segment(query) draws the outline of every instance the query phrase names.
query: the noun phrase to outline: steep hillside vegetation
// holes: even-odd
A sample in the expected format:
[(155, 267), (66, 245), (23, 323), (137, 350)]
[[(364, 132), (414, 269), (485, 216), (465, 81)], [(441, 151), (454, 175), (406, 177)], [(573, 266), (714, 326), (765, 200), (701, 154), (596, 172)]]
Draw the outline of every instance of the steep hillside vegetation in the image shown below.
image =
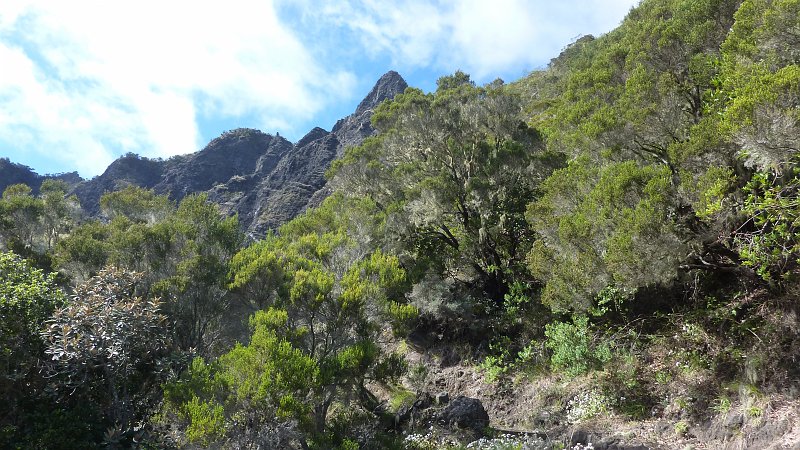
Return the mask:
[[(796, 0), (644, 0), (617, 29), (603, 36), (578, 38), (544, 69), (508, 85), (499, 80), (479, 87), (462, 71), (439, 79), (434, 93), (408, 87), (396, 74), (387, 74), (356, 112), (329, 132), (317, 128), (293, 147), (273, 137), (246, 130), (230, 132), (198, 154), (170, 161), (156, 178), (130, 181), (156, 190), (133, 187), (99, 197), (106, 221), (83, 221), (65, 183), (49, 182), (38, 194), (19, 184), (6, 189), (0, 202), (2, 243), (8, 250), (0, 260), (3, 340), (2, 390), (10, 400), (2, 412), (0, 442), (38, 448), (68, 441), (76, 445), (239, 448), (532, 448), (776, 448), (800, 446), (800, 318), (798, 314), (800, 151), (800, 2)], [(196, 186), (203, 194), (160, 195), (173, 167), (203, 158), (212, 172), (218, 145), (240, 147), (241, 169), (264, 177), (232, 176), (221, 184)], [(255, 242), (243, 238), (237, 219), (251, 231), (280, 223), (283, 211), (305, 208), (309, 197), (313, 206)], [(243, 205), (256, 212), (226, 218)], [(131, 168), (152, 164), (132, 157)], [(268, 221), (260, 211), (275, 207)]]

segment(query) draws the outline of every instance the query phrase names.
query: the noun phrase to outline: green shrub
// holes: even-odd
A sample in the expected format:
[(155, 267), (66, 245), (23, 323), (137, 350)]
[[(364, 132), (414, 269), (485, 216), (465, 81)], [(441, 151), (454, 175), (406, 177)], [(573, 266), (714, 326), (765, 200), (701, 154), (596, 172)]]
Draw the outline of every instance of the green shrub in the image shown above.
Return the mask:
[(215, 441), (223, 437), (225, 433), (223, 407), (209, 402), (205, 402), (194, 396), (191, 401), (186, 405), (186, 412), (190, 422), (185, 433), (190, 442), (206, 447)]
[(674, 430), (676, 435), (682, 436), (686, 434), (688, 432), (689, 426), (687, 422), (683, 421), (678, 421), (674, 426)]
[(573, 323), (557, 322), (546, 325), (545, 331), (546, 339), (546, 347), (552, 351), (551, 360), (551, 365), (554, 370), (561, 370), (571, 376), (576, 376), (600, 367), (609, 361), (612, 356), (610, 347), (606, 344), (596, 344), (589, 325), (587, 316), (573, 318)]

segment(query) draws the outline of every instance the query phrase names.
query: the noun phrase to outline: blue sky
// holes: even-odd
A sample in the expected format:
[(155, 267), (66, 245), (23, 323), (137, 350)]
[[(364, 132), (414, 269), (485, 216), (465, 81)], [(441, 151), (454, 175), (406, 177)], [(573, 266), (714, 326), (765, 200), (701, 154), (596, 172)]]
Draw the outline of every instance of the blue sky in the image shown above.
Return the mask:
[(196, 151), (225, 130), (246, 126), (282, 135), (295, 142), (314, 126), (330, 129), (337, 119), (351, 113), (381, 74), (396, 69), (410, 85), (431, 91), (438, 77), (462, 69), (481, 84), (500, 78), (510, 82), (546, 65), (561, 49), (582, 34), (602, 34), (616, 27), (638, 0), (392, 0), (330, 0), (326, 1), (294, 0), (168, 1), (141, 0), (134, 2), (1, 0), (0, 5), (0, 156), (29, 166), (41, 174), (77, 170), (84, 178), (98, 175), (117, 157), (127, 152), (162, 158)]

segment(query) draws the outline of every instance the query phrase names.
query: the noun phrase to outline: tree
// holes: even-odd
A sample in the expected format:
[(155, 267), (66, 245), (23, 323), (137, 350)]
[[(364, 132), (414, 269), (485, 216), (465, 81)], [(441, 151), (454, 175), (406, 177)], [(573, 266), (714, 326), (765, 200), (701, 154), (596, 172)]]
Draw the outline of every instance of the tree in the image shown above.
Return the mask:
[(546, 283), (541, 300), (554, 309), (584, 311), (591, 307), (595, 295), (607, 286), (614, 285), (631, 295), (640, 287), (658, 283), (666, 283), (675, 278), (680, 264), (688, 251), (675, 226), (667, 219), (673, 209), (671, 175), (667, 167), (652, 165), (641, 167), (634, 161), (598, 167), (585, 157), (571, 161), (568, 167), (555, 172), (542, 186), (545, 195), (529, 206), (528, 219), (540, 235), (529, 256), (531, 272)]
[[(251, 319), (252, 335), (248, 346), (239, 346), (221, 357), (207, 369), (195, 365), (183, 382), (190, 384), (195, 371), (208, 374), (188, 392), (175, 385), (172, 406), (183, 419), (188, 433), (196, 425), (189, 410), (203, 409), (202, 417), (219, 406), (224, 408), (228, 435), (252, 432), (269, 423), (296, 423), (305, 448), (314, 442), (325, 447), (332, 437), (328, 434), (329, 413), (334, 402), (366, 406), (369, 412), (378, 404), (367, 388), (367, 381), (388, 379), (399, 374), (402, 364), (397, 356), (384, 354), (379, 345), (385, 323), (393, 324), (398, 331), (417, 315), (415, 308), (405, 305), (403, 297), (409, 287), (398, 259), (379, 250), (369, 253), (353, 252), (354, 243), (341, 231), (300, 232), (306, 226), (290, 223), (280, 229), (287, 235), (271, 235), (239, 252), (231, 262), (231, 288), (260, 308)], [(315, 214), (311, 212), (299, 220), (307, 224)], [(208, 407), (189, 406), (195, 396), (200, 403)], [(323, 219), (324, 213), (315, 218)]]
[(14, 422), (22, 412), (18, 410), (18, 403), (25, 398), (34, 399), (42, 395), (42, 381), (38, 374), (38, 362), (44, 357), (44, 346), (39, 337), (39, 331), (54, 309), (62, 306), (67, 298), (55, 282), (55, 274), (45, 274), (42, 270), (34, 268), (25, 260), (11, 252), (2, 252), (0, 256), (0, 395), (4, 400), (0, 412), (0, 426), (8, 425), (7, 421)]
[(501, 86), (476, 87), (465, 73), (458, 72), (452, 76), (440, 78), (436, 92), (428, 94), (413, 88), (377, 107), (372, 122), (379, 131), (379, 135), (348, 151), (332, 168), (333, 183), (342, 194), (368, 197), (391, 219), (387, 219), (388, 248), (396, 249), (409, 263), (415, 279), (420, 279), (429, 271), (442, 278), (453, 280), (477, 294), (501, 304), (514, 279), (524, 275), (523, 258), (533, 238), (523, 216), (526, 203), (532, 199), (538, 182), (560, 164), (559, 158), (545, 152), (538, 134), (521, 120), (519, 98), (506, 92)]
[(17, 184), (6, 187), (0, 202), (0, 212), (4, 218), (2, 222), (3, 228), (2, 232), (6, 247), (20, 251), (33, 251), (35, 244), (35, 239), (40, 228), (40, 220), (44, 207), (43, 202), (33, 196), (31, 188), (23, 184)]
[(62, 237), (69, 233), (77, 220), (80, 210), (80, 206), (77, 197), (73, 195), (69, 197), (67, 194), (69, 187), (66, 182), (59, 180), (47, 179), (42, 182), (40, 189), (40, 197), (43, 203), (42, 219), (42, 226), (47, 251), (52, 250)]
[(71, 235), (60, 242), (55, 251), (55, 260), (59, 269), (79, 280), (93, 275), (105, 265), (109, 264), (142, 273), (141, 288), (145, 295), (164, 298), (163, 310), (173, 323), (172, 330), (180, 347), (208, 355), (222, 328), (220, 320), (226, 307), (227, 262), (240, 247), (243, 237), (236, 217), (223, 218), (218, 207), (210, 202), (205, 194), (187, 196), (176, 206), (165, 197), (140, 188), (129, 187), (125, 190), (104, 195), (100, 200), (105, 212), (111, 219), (110, 223), (88, 222), (75, 229)]
[(68, 185), (61, 180), (47, 179), (41, 185), (39, 195), (35, 197), (31, 188), (23, 184), (12, 185), (7, 187), (0, 202), (0, 236), (5, 242), (5, 246), (20, 252), (43, 253), (51, 250), (62, 236), (68, 233), (77, 218), (80, 208), (76, 197), (67, 195)]
[(46, 342), (46, 353), (50, 360), (48, 369), (55, 388), (63, 399), (72, 403), (88, 401), (103, 413), (108, 425), (116, 427), (124, 433), (130, 432), (137, 421), (146, 418), (158, 399), (161, 384), (169, 373), (168, 357), (171, 351), (167, 318), (160, 311), (160, 302), (156, 299), (147, 300), (135, 295), (135, 285), (140, 275), (113, 268), (108, 268), (78, 287), (70, 303), (54, 312), (52, 318), (46, 321), (42, 336)]
[(719, 125), (722, 114), (720, 91), (723, 67), (720, 47), (733, 23), (738, 0), (668, 1), (645, 1), (628, 16), (622, 26), (607, 35), (578, 45), (556, 63), (571, 69), (555, 81), (561, 86), (548, 93), (551, 97), (533, 120), (545, 132), (548, 148), (570, 155), (569, 166), (554, 173), (542, 186), (542, 196), (528, 208), (528, 219), (540, 237), (528, 259), (534, 275), (546, 282), (543, 298), (553, 308), (586, 310), (600, 290), (611, 284), (631, 296), (638, 288), (668, 285), (689, 270), (730, 270), (739, 264), (739, 258), (730, 248), (732, 233), (726, 232), (735, 214), (729, 194), (748, 174), (737, 159), (736, 145)]
[(165, 298), (164, 310), (174, 323), (175, 339), (182, 349), (193, 349), (201, 354), (207, 354), (218, 339), (223, 325), (220, 320), (227, 310), (227, 296), (228, 263), (241, 246), (243, 237), (236, 217), (223, 218), (217, 205), (210, 203), (206, 194), (188, 196), (183, 199), (174, 214), (151, 228), (149, 236), (154, 236), (153, 242), (161, 246), (156, 255), (161, 256), (153, 265), (160, 268), (159, 279), (152, 286), (153, 292)]
[(723, 73), (720, 79), (719, 97), (723, 102), (721, 114), (723, 118), (722, 129), (732, 134), (749, 163), (761, 169), (781, 169), (795, 164), (793, 159), (800, 150), (800, 140), (798, 134), (800, 95), (800, 54), (797, 49), (800, 44), (800, 28), (797, 18), (800, 13), (800, 2), (793, 0), (768, 1), (760, 0), (745, 0), (736, 13), (736, 21), (722, 47), (722, 65)]
[(152, 224), (160, 221), (174, 211), (175, 205), (165, 196), (156, 194), (151, 190), (131, 185), (118, 191), (110, 192), (103, 195), (100, 200), (100, 205), (104, 215), (111, 220), (118, 217), (124, 217), (134, 222)]
[(96, 274), (109, 260), (109, 256), (112, 251), (111, 244), (111, 227), (98, 221), (88, 221), (74, 228), (70, 234), (57, 243), (53, 251), (54, 265), (62, 272), (78, 282), (84, 282)]

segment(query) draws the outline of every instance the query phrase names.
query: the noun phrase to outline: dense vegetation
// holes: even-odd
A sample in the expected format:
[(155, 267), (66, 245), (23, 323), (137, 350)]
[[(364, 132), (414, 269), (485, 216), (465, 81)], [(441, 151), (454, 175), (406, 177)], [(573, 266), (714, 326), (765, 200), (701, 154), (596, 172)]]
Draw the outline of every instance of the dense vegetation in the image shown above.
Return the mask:
[[(799, 380), (800, 332), (796, 301), (800, 255), (800, 0), (644, 0), (617, 29), (597, 39), (587, 35), (567, 47), (548, 67), (514, 83), (477, 86), (462, 72), (440, 78), (434, 93), (411, 88), (376, 109), (372, 124), (379, 133), (337, 160), (328, 173), (332, 196), (258, 242), (246, 242), (235, 217), (225, 217), (202, 195), (185, 197), (179, 204), (134, 186), (103, 196), (101, 218), (88, 219), (63, 182), (45, 181), (35, 195), (24, 184), (8, 187), (0, 200), (0, 392), (0, 448), (172, 447), (380, 448), (422, 445), (402, 441), (374, 388), (399, 383), (409, 367), (397, 345), (412, 332), (435, 331), (444, 344), (468, 349), (462, 359), (480, 366), (489, 381), (526, 380), (544, 373), (591, 380), (598, 410), (636, 419), (676, 407), (689, 420), (745, 402), (754, 417), (763, 413), (757, 399)], [(664, 395), (680, 384), (682, 394)]]

